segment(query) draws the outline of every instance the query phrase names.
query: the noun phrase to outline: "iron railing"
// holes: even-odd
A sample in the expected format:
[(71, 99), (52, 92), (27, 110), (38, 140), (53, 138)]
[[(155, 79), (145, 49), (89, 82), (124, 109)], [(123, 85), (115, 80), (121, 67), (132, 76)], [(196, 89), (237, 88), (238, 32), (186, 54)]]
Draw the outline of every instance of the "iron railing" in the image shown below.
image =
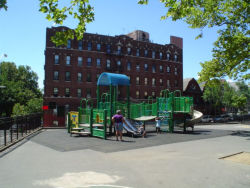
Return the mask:
[(18, 141), (22, 139), (26, 136), (32, 133), (41, 127), (41, 120), (42, 116), (41, 112), (36, 114), (32, 114), (24, 116), (9, 117), (1, 118), (0, 119), (0, 151)]

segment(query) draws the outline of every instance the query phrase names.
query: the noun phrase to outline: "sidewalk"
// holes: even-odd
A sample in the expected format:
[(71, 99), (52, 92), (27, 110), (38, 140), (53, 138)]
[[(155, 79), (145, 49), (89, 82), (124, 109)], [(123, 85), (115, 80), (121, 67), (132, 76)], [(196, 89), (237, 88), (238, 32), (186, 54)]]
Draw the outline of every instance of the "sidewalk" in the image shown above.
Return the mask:
[(108, 187), (161, 188), (161, 187), (180, 188), (190, 187), (205, 188), (215, 187), (222, 188), (234, 187), (241, 188), (250, 187), (250, 165), (219, 159), (224, 156), (229, 155), (243, 151), (250, 152), (250, 125), (232, 124), (230, 125), (216, 125), (198, 126), (195, 130), (194, 134), (165, 134), (159, 135), (153, 134), (147, 138), (124, 138), (129, 142), (118, 142), (110, 140), (104, 140), (93, 138), (71, 137), (61, 130), (47, 130), (26, 141), (14, 150), (4, 155), (0, 155), (0, 187), (27, 188), (31, 188), (35, 187), (40, 188), (58, 188), (101, 187)]

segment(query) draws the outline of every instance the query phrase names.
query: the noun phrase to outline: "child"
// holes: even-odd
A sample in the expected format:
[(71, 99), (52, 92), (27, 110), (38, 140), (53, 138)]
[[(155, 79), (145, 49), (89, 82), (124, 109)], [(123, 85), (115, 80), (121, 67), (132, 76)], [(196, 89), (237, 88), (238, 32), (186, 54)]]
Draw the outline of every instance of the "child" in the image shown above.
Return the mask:
[(146, 132), (143, 126), (141, 126), (140, 128), (139, 126), (138, 133), (142, 135), (143, 139), (146, 135)]
[(160, 133), (160, 118), (158, 117), (155, 118), (156, 124), (156, 130), (157, 134)]

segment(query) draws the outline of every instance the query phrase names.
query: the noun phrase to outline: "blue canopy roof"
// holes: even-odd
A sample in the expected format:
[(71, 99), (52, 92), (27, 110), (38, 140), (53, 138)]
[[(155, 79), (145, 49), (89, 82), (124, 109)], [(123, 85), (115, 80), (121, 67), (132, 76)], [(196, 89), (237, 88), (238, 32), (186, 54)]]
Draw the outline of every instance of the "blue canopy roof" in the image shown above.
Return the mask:
[(98, 80), (97, 85), (107, 86), (111, 85), (114, 86), (121, 85), (125, 85), (129, 86), (130, 84), (129, 78), (125, 75), (124, 74), (120, 74), (110, 73), (105, 72), (100, 75)]

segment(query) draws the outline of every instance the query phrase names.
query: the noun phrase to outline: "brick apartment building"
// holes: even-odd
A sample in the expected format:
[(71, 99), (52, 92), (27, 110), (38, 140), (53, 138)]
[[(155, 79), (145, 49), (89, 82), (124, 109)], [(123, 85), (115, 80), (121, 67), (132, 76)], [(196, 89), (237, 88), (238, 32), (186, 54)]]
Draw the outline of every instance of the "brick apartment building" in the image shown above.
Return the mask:
[[(51, 42), (50, 38), (54, 35), (56, 31), (67, 30), (67, 27), (53, 27), (47, 28), (46, 35), (45, 63), (44, 98), (44, 105), (50, 108), (44, 112), (44, 126), (65, 126), (65, 114), (69, 111), (76, 110), (80, 103), (82, 97), (96, 98), (96, 85), (98, 77), (102, 72), (108, 72), (125, 74), (129, 77), (131, 82), (130, 91), (131, 100), (136, 100), (145, 99), (149, 96), (157, 97), (162, 89), (179, 90), (183, 90), (183, 42), (182, 38), (170, 36), (170, 44), (161, 45), (150, 42), (149, 33), (137, 30), (126, 35), (110, 36), (95, 34), (85, 33), (83, 40), (69, 40), (66, 46), (57, 47)], [(119, 99), (121, 100), (126, 96), (125, 88), (120, 87)]]

